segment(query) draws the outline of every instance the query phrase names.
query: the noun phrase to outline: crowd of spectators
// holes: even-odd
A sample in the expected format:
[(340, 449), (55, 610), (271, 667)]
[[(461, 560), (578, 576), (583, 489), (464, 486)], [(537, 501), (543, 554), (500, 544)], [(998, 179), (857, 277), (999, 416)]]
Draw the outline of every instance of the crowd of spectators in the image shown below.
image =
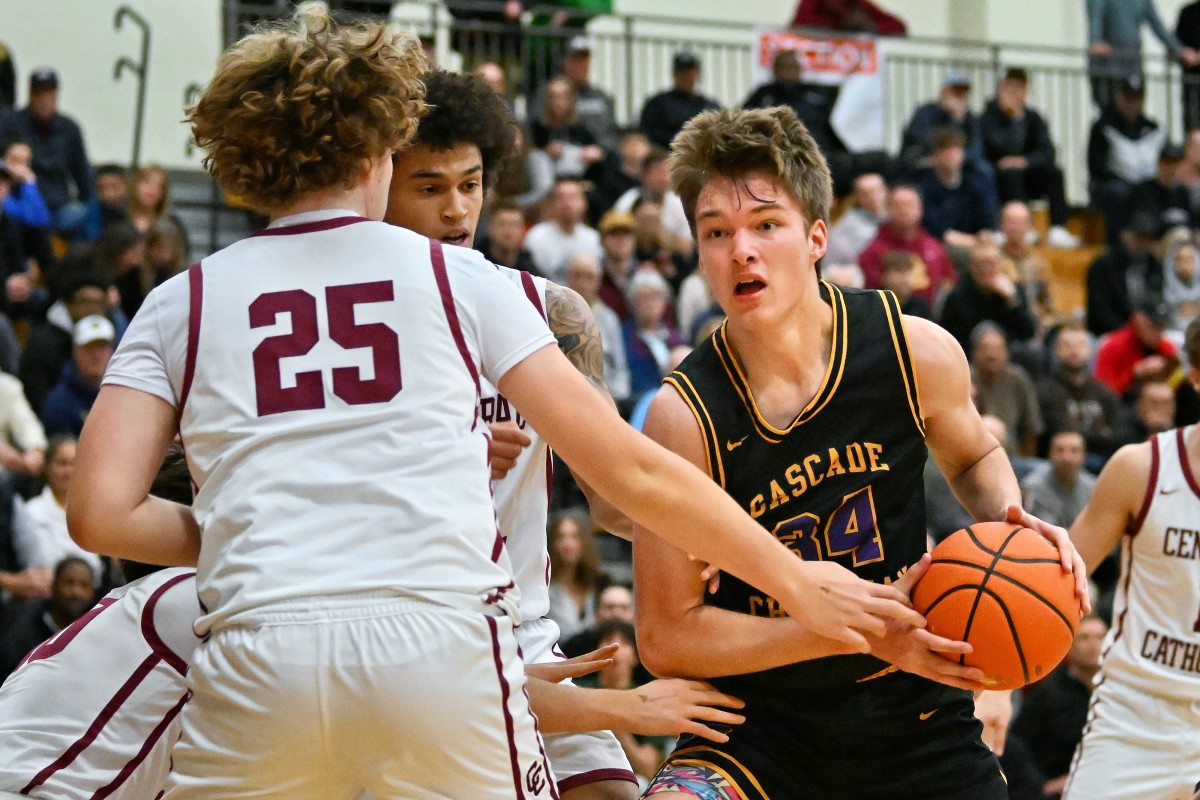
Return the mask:
[(59, 109), (59, 74), (45, 66), (29, 73), (27, 106), (12, 108), (12, 91), (0, 94), (0, 223), (0, 680), (8, 674), (32, 647), (77, 618), (120, 579), (113, 561), (79, 549), (68, 535), (64, 505), (75, 456), (75, 444), (117, 342), (150, 289), (186, 267), (189, 239), (180, 219), (172, 213), (169, 175), (161, 166), (92, 165), (81, 125)]
[[(1200, 127), (1176, 145), (1146, 112), (1140, 67), (1115, 74), (1118, 38), (1093, 22), (1091, 51), (1099, 109), (1085, 153), (1058, 153), (1045, 117), (1029, 104), (1029, 74), (1018, 66), (1005, 69), (981, 110), (970, 108), (968, 75), (950, 68), (936, 97), (912, 110), (898, 153), (851, 153), (830, 123), (838, 88), (806, 82), (796, 53), (778, 53), (771, 81), (749, 89), (745, 106), (788, 105), (804, 120), (829, 158), (839, 199), (822, 268), (823, 278), (848, 286), (891, 290), (906, 313), (938, 321), (960, 342), (970, 362), (977, 406), (1018, 472), (1030, 512), (1067, 527), (1090, 497), (1095, 474), (1117, 448), (1172, 426), (1200, 420), (1200, 402), (1185, 379), (1177, 342), (1200, 305)], [(81, 126), (58, 108), (59, 75), (51, 68), (31, 71), (27, 107), (0, 109), (0, 551), (0, 680), (39, 639), (77, 618), (115, 578), (113, 564), (76, 548), (67, 535), (63, 504), (77, 437), (114, 347), (149, 291), (187, 265), (188, 233), (172, 210), (169, 174), (161, 167), (90, 163)], [(589, 303), (602, 334), (607, 383), (623, 414), (636, 426), (663, 376), (720, 323), (679, 198), (670, 188), (666, 159), (670, 141), (689, 118), (720, 105), (702, 92), (703, 63), (686, 49), (673, 55), (671, 85), (646, 99), (633, 126), (619, 126), (613, 99), (591, 81), (592, 48), (580, 21), (556, 21), (569, 34), (555, 70), (535, 88), (514, 74), (514, 65), (466, 58), (475, 71), (509, 99), (522, 92), (518, 153), (495, 176), (476, 246), (491, 260), (570, 286)], [(618, 689), (648, 678), (637, 662), (628, 586), (628, 546), (595, 531), (566, 470), (557, 469), (547, 541), (552, 563), (552, 610), (570, 654), (612, 642), (620, 646), (613, 666), (593, 679)], [(1106, 218), (1107, 244), (1087, 270), (1085, 309), (1055, 309), (1047, 252), (1078, 247), (1063, 186), (1062, 157), (1087, 161), (1091, 204)], [(1025, 737), (1050, 795), (1063, 775), (1065, 744), (1045, 747), (1035, 738), (1055, 735), (1046, 719), (1071, 727), (1094, 659), (1084, 643), (1046, 687), (1032, 692), (1013, 732)], [(903, 35), (904, 24), (867, 2), (804, 0), (795, 23)], [(969, 521), (932, 463), (926, 474), (930, 534), (936, 541)], [(509, 1), (493, 22), (508, 26), (528, 5)], [(645, 741), (625, 742), (635, 763), (652, 763)], [(1097, 571), (1098, 592), (1111, 592), (1115, 569)], [(1200, 70), (1193, 44), (1178, 44), (1177, 55)], [(1080, 637), (1095, 636), (1100, 619), (1082, 625)], [(1181, 16), (1179, 39), (1199, 45), (1190, 35)], [(580, 2), (579, 20), (601, 12)]]

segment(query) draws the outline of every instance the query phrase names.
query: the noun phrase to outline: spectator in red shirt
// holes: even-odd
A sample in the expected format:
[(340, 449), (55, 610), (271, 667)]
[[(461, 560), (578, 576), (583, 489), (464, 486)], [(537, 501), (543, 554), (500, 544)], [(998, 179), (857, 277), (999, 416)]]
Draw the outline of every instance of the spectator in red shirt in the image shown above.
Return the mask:
[(801, 0), (796, 10), (792, 24), (795, 27), (819, 27), (837, 30), (901, 36), (906, 35), (906, 25), (901, 19), (883, 10), (868, 0)]
[(918, 259), (912, 274), (914, 294), (923, 298), (934, 308), (941, 289), (955, 284), (956, 272), (941, 242), (929, 234), (922, 226), (923, 210), (922, 200), (916, 188), (910, 185), (901, 184), (892, 188), (889, 194), (887, 210), (888, 216), (875, 238), (860, 254), (859, 259), (867, 288), (881, 288), (882, 260), (888, 252), (897, 250), (911, 253)]
[(1095, 367), (1095, 377), (1121, 396), (1126, 396), (1146, 382), (1166, 381), (1179, 366), (1178, 349), (1163, 334), (1172, 317), (1168, 306), (1161, 299), (1156, 298), (1137, 304), (1127, 324), (1115, 330), (1103, 340), (1097, 352)]

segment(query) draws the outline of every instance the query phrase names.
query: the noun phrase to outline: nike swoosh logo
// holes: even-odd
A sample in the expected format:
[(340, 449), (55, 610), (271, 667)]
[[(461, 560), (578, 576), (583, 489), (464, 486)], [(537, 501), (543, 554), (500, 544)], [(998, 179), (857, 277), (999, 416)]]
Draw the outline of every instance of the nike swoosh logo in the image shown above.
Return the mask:
[(1175, 488), (1170, 489), (1160, 488), (1159, 493), (1163, 495), (1167, 495), (1175, 493), (1179, 489)]
[(919, 719), (922, 721), (926, 720), (933, 716), (939, 709), (935, 709), (931, 711), (925, 712), (919, 714)]
[(742, 445), (748, 437), (748, 435), (736, 441), (727, 440), (726, 445), (727, 450), (731, 451)]

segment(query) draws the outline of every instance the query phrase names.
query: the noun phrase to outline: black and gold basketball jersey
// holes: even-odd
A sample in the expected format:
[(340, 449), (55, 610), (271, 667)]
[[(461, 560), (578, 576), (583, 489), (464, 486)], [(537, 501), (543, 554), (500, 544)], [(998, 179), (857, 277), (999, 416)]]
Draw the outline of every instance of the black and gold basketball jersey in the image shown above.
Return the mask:
[[(678, 390), (694, 414), (704, 437), (709, 473), (750, 515), (805, 560), (834, 560), (868, 580), (885, 583), (894, 581), (926, 551), (925, 506), (922, 475), (927, 453), (914, 373), (898, 305), (892, 293), (847, 289), (820, 282), (820, 293), (833, 309), (833, 335), (828, 369), (817, 394), (786, 429), (773, 428), (758, 412), (745, 375), (731, 351), (723, 325), (664, 380)], [(818, 659), (758, 673), (713, 680), (722, 690), (744, 697), (767, 692), (777, 698), (793, 690), (849, 684), (884, 671), (889, 665), (870, 655), (849, 655)], [(719, 589), (707, 602), (729, 610), (761, 616), (783, 615), (777, 601), (731, 575), (722, 574)]]

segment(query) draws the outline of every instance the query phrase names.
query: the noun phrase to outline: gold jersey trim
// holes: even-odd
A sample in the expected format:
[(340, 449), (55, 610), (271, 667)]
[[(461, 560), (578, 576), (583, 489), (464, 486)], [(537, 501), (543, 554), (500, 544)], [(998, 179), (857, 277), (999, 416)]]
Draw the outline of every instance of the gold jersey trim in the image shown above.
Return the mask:
[(750, 415), (758, 434), (772, 444), (779, 443), (783, 437), (817, 415), (832, 399), (840, 385), (845, 370), (848, 350), (848, 329), (845, 299), (839, 288), (824, 281), (819, 283), (827, 289), (833, 314), (830, 354), (825, 374), (816, 394), (786, 429), (779, 429), (770, 424), (761, 413), (755, 401), (745, 374), (734, 355), (727, 338), (727, 320), (714, 335), (715, 348), (730, 380)]
[(919, 397), (919, 388), (906, 332), (904, 328), (903, 316), (895, 295), (889, 291), (879, 290), (879, 294), (883, 304), (892, 340), (905, 389), (910, 411), (917, 429), (924, 439), (926, 432)]
[(725, 474), (715, 425), (700, 395), (686, 374), (676, 371), (666, 377), (663, 382), (672, 385), (687, 405), (695, 418), (705, 444), (706, 465), (710, 477), (725, 489)]

